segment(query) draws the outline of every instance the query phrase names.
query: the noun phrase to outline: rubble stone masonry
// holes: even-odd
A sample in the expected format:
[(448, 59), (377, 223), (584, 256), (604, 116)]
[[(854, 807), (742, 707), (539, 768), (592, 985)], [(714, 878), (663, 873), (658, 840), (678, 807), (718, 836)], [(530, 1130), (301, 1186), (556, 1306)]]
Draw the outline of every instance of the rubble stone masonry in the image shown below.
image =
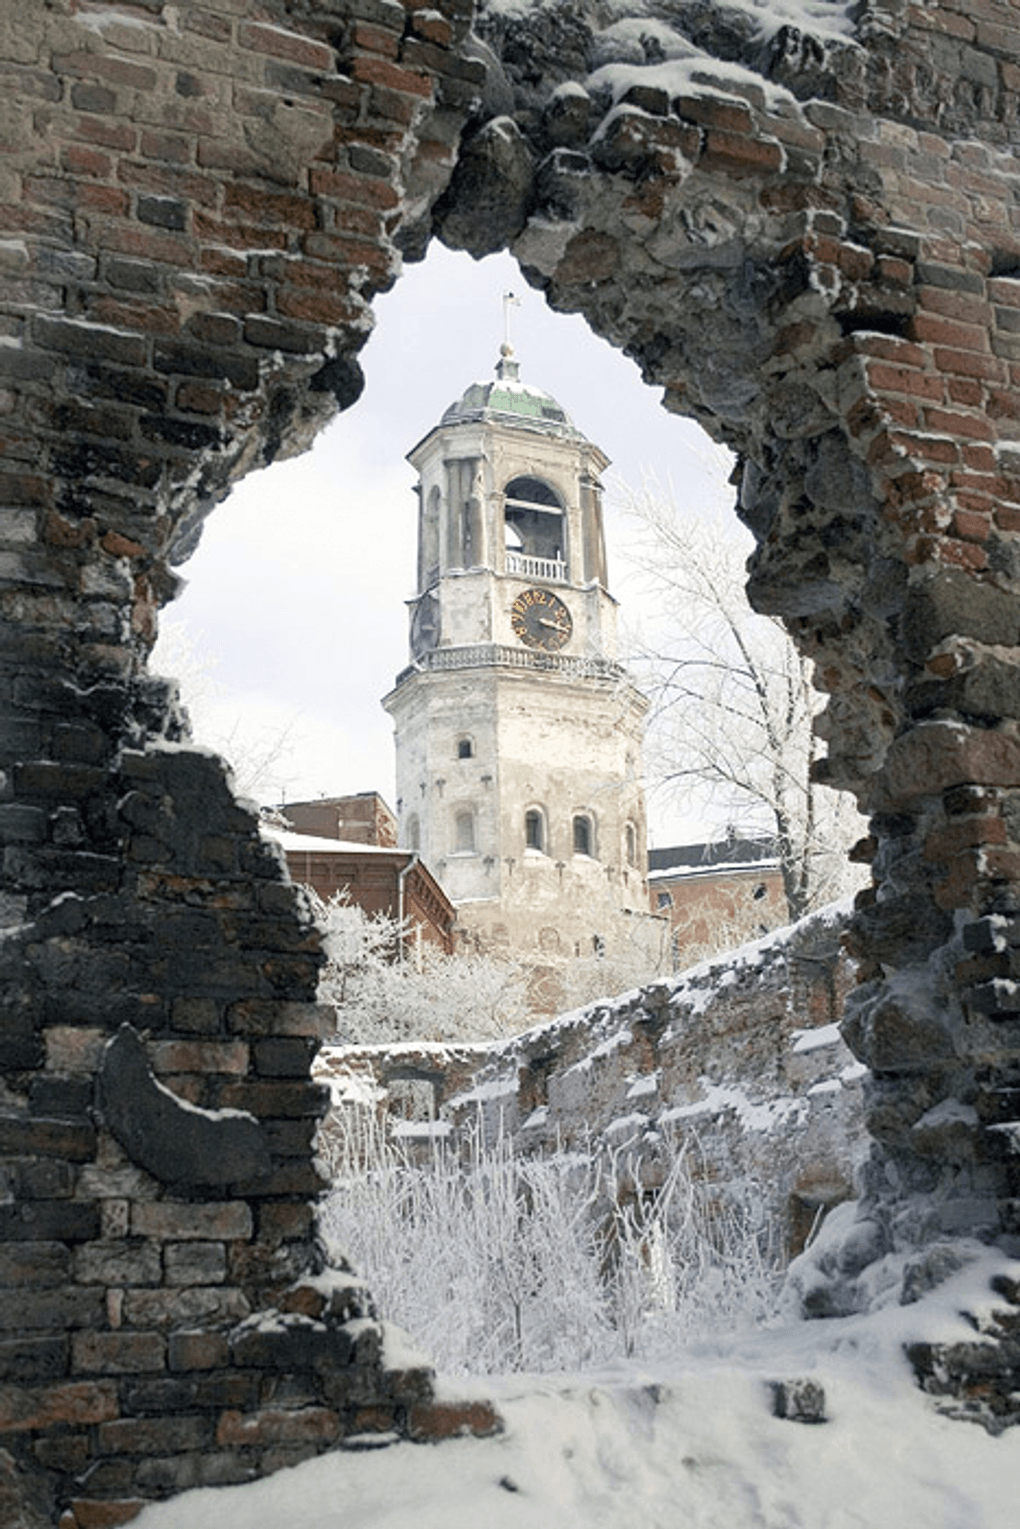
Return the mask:
[(695, 416), (740, 454), (740, 511), (759, 540), (750, 590), (758, 608), (782, 615), (827, 690), (825, 774), (871, 813), (875, 891), (860, 901), (851, 938), (863, 979), (848, 1003), (845, 1037), (871, 1070), (866, 1109), (874, 1144), (862, 1201), (875, 1252), (964, 1233), (1020, 1247), (1020, 667), (1020, 245), (1016, 167), (1020, 10), (1015, 0), (859, 0), (816, 36), (785, 24), (764, 35), (742, 10), (684, 0), (635, 0), (635, 17), (608, 24), (586, 0), (473, 12), (466, 0), (42, 0), (0, 11), (0, 480), (2, 969), (0, 1426), (9, 1458), (71, 1529), (127, 1520), (139, 1502), (199, 1481), (243, 1479), (358, 1434), (361, 1407), (400, 1430), (428, 1380), (389, 1377), (375, 1326), (351, 1328), (342, 1270), (331, 1294), (315, 1248), (309, 1143), (323, 1101), (307, 1067), (323, 1023), (313, 1003), (319, 951), (292, 889), (213, 760), (189, 747), (171, 689), (145, 672), (157, 614), (208, 511), (247, 470), (305, 448), (328, 417), (358, 396), (371, 299), (437, 236), (474, 254), (509, 246), (532, 283), (635, 357), (670, 409)]
[[(408, 1156), (429, 1158), (438, 1138), (470, 1156), (480, 1138), (489, 1148), (508, 1137), (523, 1156), (577, 1151), (600, 1154), (611, 1167), (605, 1178), (624, 1196), (656, 1188), (664, 1172), (664, 1142), (681, 1151), (700, 1192), (722, 1204), (744, 1202), (750, 1188), (773, 1252), (784, 1260), (799, 1254), (829, 1208), (854, 1196), (857, 1170), (867, 1149), (861, 1106), (863, 1067), (848, 1051), (837, 1026), (855, 965), (840, 948), (846, 909), (836, 904), (789, 928), (695, 966), (685, 973), (579, 1009), (508, 1039), (477, 1044), (324, 1045), (316, 1060), (315, 1074), (338, 1088), (334, 1119), (341, 1133), (365, 1109), (384, 1115)], [(361, 1086), (344, 1090), (345, 1077)]]

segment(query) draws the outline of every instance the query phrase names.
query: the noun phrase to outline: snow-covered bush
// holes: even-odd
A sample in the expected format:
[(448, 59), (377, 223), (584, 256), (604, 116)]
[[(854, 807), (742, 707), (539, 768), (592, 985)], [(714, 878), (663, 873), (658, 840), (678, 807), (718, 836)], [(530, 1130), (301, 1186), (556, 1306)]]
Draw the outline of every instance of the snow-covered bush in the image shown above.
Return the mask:
[(650, 1358), (742, 1323), (765, 1321), (774, 1314), (780, 1277), (776, 1247), (754, 1198), (714, 1200), (691, 1172), (694, 1149), (673, 1141), (660, 1142), (658, 1184), (649, 1190), (631, 1159), (612, 1154), (559, 1152), (540, 1158), (521, 1156), (508, 1136), (487, 1147), (480, 1131), (468, 1132), (457, 1143), (434, 1128), (425, 1162), (362, 1117), (345, 1144), (333, 1136), (333, 1187), (320, 1210), (323, 1237), (367, 1278), (382, 1312), (408, 1330), (441, 1370), (452, 1374), (584, 1369), (627, 1354)]
[(371, 1044), (411, 1040), (483, 1040), (511, 1034), (523, 1028), (528, 1019), (527, 974), (517, 962), (467, 952), (448, 955), (429, 943), (419, 941), (413, 926), (383, 914), (367, 915), (343, 890), (326, 902), (309, 890), (314, 915), (323, 933), (327, 960), (320, 977), (319, 999), (334, 1008), (338, 1038), (349, 1044)]

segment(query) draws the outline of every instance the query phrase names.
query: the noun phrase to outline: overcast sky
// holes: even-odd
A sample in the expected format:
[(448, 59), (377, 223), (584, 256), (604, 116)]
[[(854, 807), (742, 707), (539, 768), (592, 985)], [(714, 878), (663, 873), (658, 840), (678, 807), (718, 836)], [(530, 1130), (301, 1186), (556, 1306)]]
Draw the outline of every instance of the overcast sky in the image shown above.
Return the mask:
[[(719, 472), (705, 458), (710, 446), (700, 429), (663, 411), (659, 391), (643, 384), (635, 364), (590, 333), (582, 319), (554, 314), (506, 254), (477, 262), (434, 245), (426, 262), (408, 268), (393, 290), (376, 302), (376, 328), (360, 356), (367, 382), (359, 403), (332, 423), (308, 454), (247, 477), (208, 520), (197, 552), (181, 570), (187, 586), (163, 619), (193, 649), (188, 659), (161, 648), (162, 672), (206, 670), (190, 698), (198, 740), (222, 747), (229, 736), (239, 756), (254, 757), (267, 745), (275, 760), (253, 794), (266, 801), (375, 790), (394, 803), (392, 728), (379, 702), (407, 660), (407, 599), (414, 593), (416, 532), (415, 476), (404, 457), (472, 381), (490, 379), (503, 337), (503, 292), (512, 291), (522, 300), (511, 312), (512, 336), (523, 379), (555, 395), (582, 431), (613, 459), (606, 478), (610, 589), (622, 603), (623, 622), (639, 617), (642, 591), (626, 567), (627, 517), (618, 509), (626, 485), (636, 489), (649, 474), (671, 487), (682, 509), (696, 516), (720, 496)], [(698, 825), (683, 821), (652, 794), (653, 843), (699, 838)]]

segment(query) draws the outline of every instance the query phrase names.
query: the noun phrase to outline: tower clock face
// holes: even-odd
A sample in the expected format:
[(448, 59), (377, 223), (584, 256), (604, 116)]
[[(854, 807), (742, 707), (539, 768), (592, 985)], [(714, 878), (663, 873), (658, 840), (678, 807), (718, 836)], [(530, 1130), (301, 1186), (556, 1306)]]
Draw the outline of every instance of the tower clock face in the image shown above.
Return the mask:
[(534, 588), (525, 591), (514, 600), (511, 609), (511, 626), (516, 637), (528, 646), (550, 652), (559, 650), (569, 641), (572, 631), (572, 620), (569, 610), (562, 600), (549, 590)]

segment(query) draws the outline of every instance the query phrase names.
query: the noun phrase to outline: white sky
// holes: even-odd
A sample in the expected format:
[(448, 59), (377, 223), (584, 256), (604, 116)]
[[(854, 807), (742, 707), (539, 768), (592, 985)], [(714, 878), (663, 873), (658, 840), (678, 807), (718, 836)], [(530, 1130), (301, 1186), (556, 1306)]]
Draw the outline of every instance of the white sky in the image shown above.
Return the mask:
[[(552, 393), (614, 463), (606, 477), (610, 587), (622, 603), (623, 624), (640, 613), (641, 590), (624, 566), (628, 525), (618, 506), (622, 486), (638, 489), (648, 474), (672, 488), (680, 506), (696, 515), (720, 500), (720, 474), (708, 460), (709, 442), (696, 425), (666, 413), (631, 361), (591, 334), (582, 319), (554, 314), (506, 254), (477, 262), (434, 245), (426, 262), (409, 267), (391, 292), (376, 301), (376, 328), (360, 356), (367, 382), (359, 403), (335, 420), (306, 455), (248, 476), (208, 520), (197, 554), (181, 569), (188, 586), (164, 618), (164, 628), (180, 625), (209, 673), (191, 712), (199, 740), (220, 747), (233, 734), (239, 754), (257, 754), (261, 737), (278, 756), (253, 793), (265, 801), (376, 790), (394, 803), (392, 730), (379, 702), (407, 660), (406, 600), (414, 593), (416, 526), (415, 475), (403, 458), (470, 382), (491, 377), (503, 336), (503, 292), (513, 291), (522, 301), (512, 312), (512, 333), (522, 378)], [(653, 843), (702, 838), (702, 824), (673, 814), (651, 793)], [(181, 674), (181, 660), (164, 656), (155, 667)], [(274, 742), (286, 731), (286, 745), (279, 753)]]

